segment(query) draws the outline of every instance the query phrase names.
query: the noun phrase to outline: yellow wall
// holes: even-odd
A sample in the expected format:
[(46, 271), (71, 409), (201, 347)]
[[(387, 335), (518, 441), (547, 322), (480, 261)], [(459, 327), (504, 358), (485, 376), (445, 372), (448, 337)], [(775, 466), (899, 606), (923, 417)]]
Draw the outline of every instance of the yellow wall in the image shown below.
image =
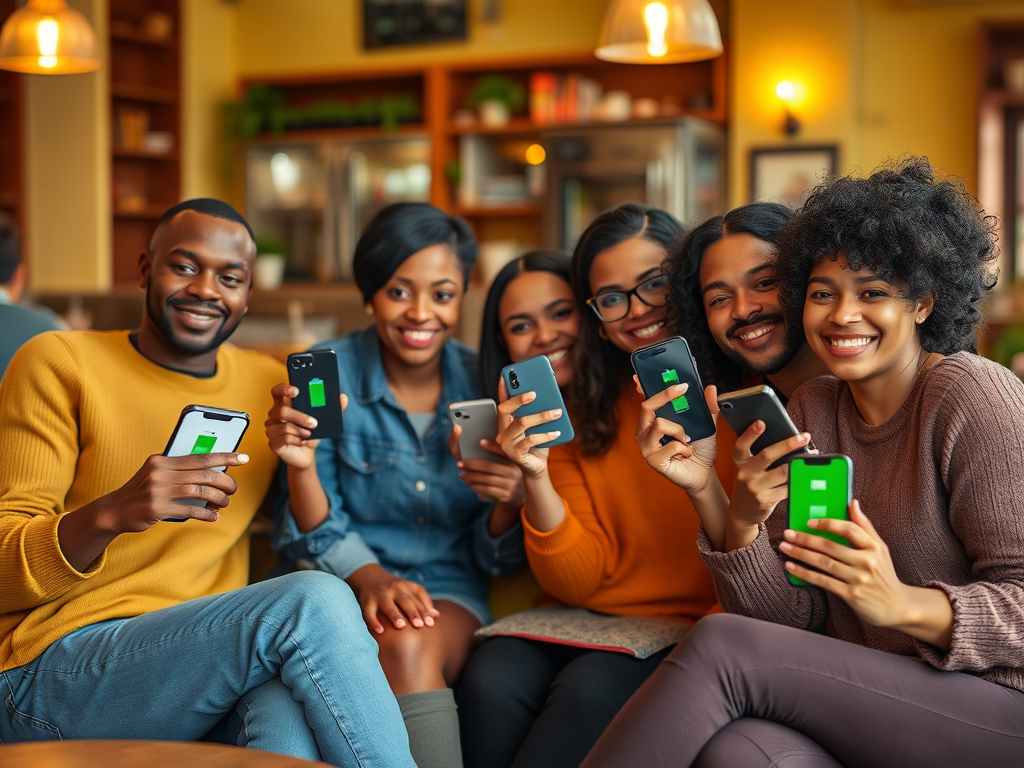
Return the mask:
[[(34, 290), (102, 290), (110, 286), (111, 198), (110, 184), (108, 76), (103, 70), (94, 74), (53, 76), (25, 75), (25, 160), (28, 240), (31, 248), (31, 281)], [(107, 0), (70, 0), (69, 4), (90, 18), (101, 42), (106, 38)]]

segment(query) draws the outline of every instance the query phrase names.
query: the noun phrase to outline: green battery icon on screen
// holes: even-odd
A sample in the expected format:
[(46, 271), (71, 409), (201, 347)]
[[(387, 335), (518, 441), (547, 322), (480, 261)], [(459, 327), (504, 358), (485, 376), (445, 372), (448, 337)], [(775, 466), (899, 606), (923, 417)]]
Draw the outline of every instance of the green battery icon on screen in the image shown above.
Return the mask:
[(217, 438), (213, 435), (209, 435), (199, 434), (190, 454), (207, 454), (211, 453), (216, 443)]
[(321, 407), (326, 405), (325, 391), (323, 379), (318, 378), (314, 378), (309, 381), (309, 395), (311, 407)]
[[(680, 383), (678, 375), (675, 369), (668, 369), (662, 372), (662, 378), (664, 383), (670, 386), (675, 385)], [(686, 412), (689, 408), (687, 399), (685, 395), (681, 395), (671, 401), (675, 413)]]

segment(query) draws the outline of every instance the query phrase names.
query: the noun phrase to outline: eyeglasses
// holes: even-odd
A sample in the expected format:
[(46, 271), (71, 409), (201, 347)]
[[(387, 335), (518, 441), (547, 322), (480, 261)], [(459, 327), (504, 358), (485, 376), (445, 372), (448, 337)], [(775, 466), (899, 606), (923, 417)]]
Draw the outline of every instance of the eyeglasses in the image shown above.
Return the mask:
[(668, 278), (663, 275), (658, 275), (642, 282), (629, 291), (610, 291), (601, 293), (585, 301), (603, 322), (614, 322), (625, 318), (629, 312), (631, 296), (636, 296), (639, 301), (650, 307), (662, 307), (668, 302)]

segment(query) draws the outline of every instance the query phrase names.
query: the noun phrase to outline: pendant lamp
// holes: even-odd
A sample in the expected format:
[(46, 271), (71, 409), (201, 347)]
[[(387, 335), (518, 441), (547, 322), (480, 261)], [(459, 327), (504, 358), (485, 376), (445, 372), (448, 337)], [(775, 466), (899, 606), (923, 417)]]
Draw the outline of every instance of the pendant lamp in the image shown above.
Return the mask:
[(65, 0), (29, 0), (26, 4), (13, 12), (0, 29), (0, 68), (22, 73), (39, 74), (74, 74), (96, 71), (102, 66), (97, 51), (96, 36), (90, 24), (84, 16), (68, 6)]
[(713, 58), (721, 54), (723, 50), (718, 22), (714, 12), (707, 0), (612, 0), (604, 19), (595, 56), (599, 59), (613, 62), (651, 64), (689, 62)]

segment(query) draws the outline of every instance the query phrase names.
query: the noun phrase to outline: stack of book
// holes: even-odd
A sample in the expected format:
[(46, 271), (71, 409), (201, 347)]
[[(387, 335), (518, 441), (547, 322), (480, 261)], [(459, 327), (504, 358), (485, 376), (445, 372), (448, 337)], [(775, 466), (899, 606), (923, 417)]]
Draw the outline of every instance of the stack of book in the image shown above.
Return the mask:
[(576, 73), (559, 74), (552, 72), (539, 71), (532, 74), (530, 78), (530, 117), (533, 122), (542, 125), (561, 123), (587, 122), (593, 119), (602, 96), (602, 87), (600, 83)]

